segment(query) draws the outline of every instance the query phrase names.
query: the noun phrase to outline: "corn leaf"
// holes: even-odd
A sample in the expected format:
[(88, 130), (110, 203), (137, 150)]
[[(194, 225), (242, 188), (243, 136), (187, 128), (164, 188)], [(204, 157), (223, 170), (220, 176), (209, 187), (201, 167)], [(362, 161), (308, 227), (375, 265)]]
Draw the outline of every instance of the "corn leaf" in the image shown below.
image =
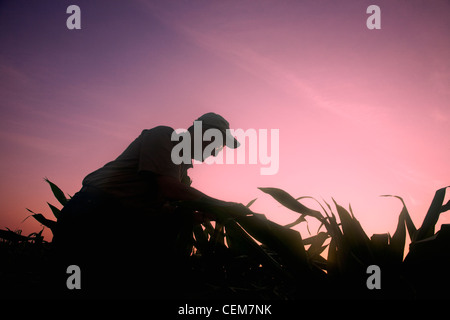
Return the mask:
[(337, 246), (336, 239), (332, 237), (329, 246), (327, 260), (327, 270), (328, 274), (332, 277), (339, 275), (341, 267), (337, 250)]
[(385, 254), (388, 249), (390, 239), (391, 239), (389, 234), (388, 233), (384, 233), (382, 234), (373, 234), (370, 239), (372, 251), (375, 252), (380, 256), (383, 254)]
[(207, 220), (203, 222), (203, 226), (205, 227), (205, 234), (209, 234), (212, 237), (214, 233), (215, 228), (212, 225), (210, 221)]
[(51, 204), (47, 202), (47, 203), (51, 210), (53, 214), (56, 219), (59, 219), (60, 213), (62, 211)]
[(442, 206), (441, 213), (445, 212), (449, 210), (450, 210), (450, 199), (446, 204)]
[(213, 242), (216, 243), (224, 244), (225, 235), (224, 231), (224, 227), (222, 224), (218, 223), (216, 223), (214, 231), (212, 238)]
[(24, 236), (10, 230), (1, 230), (0, 228), (0, 238), (14, 242), (24, 241), (28, 241), (29, 239), (28, 237)]
[(310, 243), (311, 245), (308, 250), (308, 255), (312, 256), (319, 255), (323, 252), (327, 245), (323, 246), (323, 244), (328, 238), (328, 233), (324, 232), (320, 232), (320, 233), (312, 237), (308, 238), (304, 240), (304, 244)]
[[(37, 214), (35, 212), (28, 208), (26, 208), (26, 210), (33, 214)], [(21, 222), (23, 222), (30, 217), (28, 216)]]
[(410, 239), (413, 240), (417, 231), (407, 209), (406, 205), (402, 197), (390, 195), (381, 195), (384, 197), (394, 197), (398, 199), (402, 202), (403, 206), (402, 210), (399, 216), (396, 230), (390, 241), (390, 251), (392, 255), (393, 262), (399, 263), (403, 261), (405, 243), (406, 239), (406, 227), (409, 234)]
[(326, 212), (327, 216), (329, 222), (324, 224), (327, 228), (327, 230), (331, 237), (335, 239), (337, 241), (336, 245), (339, 246), (341, 245), (343, 235), (338, 223), (337, 222), (336, 217), (329, 203), (324, 200), (324, 202), (327, 206), (330, 211), (331, 216), (329, 216)]
[(287, 228), (292, 228), (292, 227), (297, 225), (302, 222), (306, 222), (305, 216), (303, 213), (300, 217), (293, 222), (286, 225), (284, 226)]
[(276, 188), (272, 188), (264, 187), (266, 188), (259, 187), (260, 190), (270, 195), (281, 204), (291, 210), (296, 212), (314, 217), (319, 220), (323, 222), (323, 217), (320, 212), (309, 208), (305, 206), (298, 201), (288, 193), (282, 189)]
[(306, 245), (311, 245), (315, 243), (317, 245), (322, 245), (325, 240), (329, 237), (329, 234), (325, 232), (321, 232), (317, 234), (308, 238), (303, 239), (303, 244)]
[(43, 225), (53, 230), (53, 229), (56, 225), (56, 221), (50, 220), (46, 218), (41, 214), (32, 214), (33, 218), (34, 218)]
[(204, 254), (207, 253), (209, 243), (206, 235), (200, 224), (197, 224), (193, 226), (193, 230), (196, 242), (195, 244), (198, 250)]
[(394, 234), (390, 240), (390, 250), (392, 253), (396, 262), (402, 262), (403, 260), (404, 250), (406, 238), (406, 229), (405, 224), (406, 216), (407, 212), (406, 207), (403, 207), (402, 211), (399, 216), (396, 230)]
[(436, 192), (429, 209), (425, 217), (421, 227), (417, 231), (414, 241), (419, 241), (434, 235), (435, 226), (444, 207), (445, 210), (447, 205), (443, 206), (443, 202), (445, 197), (446, 189), (449, 187), (445, 187), (436, 191)]
[(248, 208), (258, 199), (256, 198), (252, 200), (245, 206)]
[(49, 184), (53, 193), (55, 197), (59, 202), (60, 204), (64, 206), (67, 202), (68, 200), (61, 189), (52, 182), (47, 178), (43, 179)]
[(346, 209), (341, 206), (333, 199), (342, 225), (342, 230), (344, 235), (352, 242), (356, 244), (358, 242), (367, 243), (369, 239), (365, 232), (361, 226), (358, 220), (352, 217)]
[[(398, 199), (402, 202), (403, 206), (403, 207), (402, 211), (400, 215), (403, 215), (403, 218), (406, 224), (406, 226), (411, 240), (412, 242), (415, 237), (415, 233), (416, 235), (417, 230), (412, 220), (408, 211), (405, 203), (402, 197), (397, 196), (393, 195), (382, 195), (382, 197), (394, 197)], [(397, 227), (397, 231), (398, 230), (400, 222), (400, 216), (399, 219), (399, 223)]]
[(229, 239), (231, 249), (240, 253), (247, 255), (260, 263), (265, 266), (275, 271), (284, 275), (284, 272), (281, 267), (279, 263), (277, 262), (264, 251), (235, 221), (229, 220), (225, 226), (227, 235)]
[(225, 202), (210, 198), (202, 198), (198, 200), (184, 201), (178, 201), (173, 203), (176, 205), (182, 207), (209, 213), (210, 214), (215, 217), (218, 222), (223, 223), (230, 219), (244, 216), (254, 214), (251, 210), (243, 205), (231, 202)]
[(236, 220), (252, 237), (280, 255), (286, 263), (286, 264), (290, 266), (290, 270), (299, 273), (304, 272), (308, 269), (305, 249), (302, 241), (301, 234), (294, 230), (284, 227), (266, 219), (263, 215), (255, 215), (236, 218)]
[(365, 263), (368, 262), (372, 255), (369, 244), (370, 240), (361, 226), (358, 220), (352, 217), (348, 211), (341, 206), (337, 204), (335, 200), (333, 199), (340, 219), (343, 233), (342, 239), (343, 240), (337, 243), (339, 249), (339, 247), (344, 250), (341, 251), (345, 253), (348, 249), (351, 254), (347, 257), (350, 263), (353, 261), (360, 261)]

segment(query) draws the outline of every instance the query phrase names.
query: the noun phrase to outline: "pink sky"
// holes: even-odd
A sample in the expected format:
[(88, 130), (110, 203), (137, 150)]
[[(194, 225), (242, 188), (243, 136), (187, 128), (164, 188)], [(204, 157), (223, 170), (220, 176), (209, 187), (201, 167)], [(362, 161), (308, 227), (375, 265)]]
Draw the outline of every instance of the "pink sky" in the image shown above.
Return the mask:
[[(280, 129), (280, 168), (275, 176), (260, 176), (260, 165), (199, 165), (189, 171), (195, 187), (219, 199), (245, 203), (257, 197), (253, 209), (280, 223), (289, 223), (298, 217), (284, 209), (256, 187), (279, 187), (296, 197), (308, 195), (331, 202), (332, 197), (345, 208), (351, 203), (354, 212), (369, 235), (394, 231), (401, 208), (399, 200), (379, 197), (382, 193), (403, 196), (417, 228), (421, 223), (436, 190), (450, 184), (449, 148), (450, 126), (450, 5), (448, 1), (147, 1), (42, 1), (3, 1), (0, 5), (0, 136), (1, 180), (0, 228), (23, 229), (25, 234), (40, 230), (40, 225), (32, 219), (21, 222), (28, 214), (26, 207), (52, 217), (45, 201), (57, 204), (43, 178), (47, 177), (71, 195), (79, 190), (84, 176), (118, 156), (143, 129), (163, 124), (185, 129), (201, 114), (211, 111), (224, 115), (233, 128)], [(67, 30), (65, 8), (76, 3), (81, 9), (81, 30)], [(381, 8), (381, 30), (368, 30), (366, 8), (375, 3)], [(449, 216), (444, 214), (438, 223), (450, 223)], [(300, 227), (303, 237), (309, 235)]]

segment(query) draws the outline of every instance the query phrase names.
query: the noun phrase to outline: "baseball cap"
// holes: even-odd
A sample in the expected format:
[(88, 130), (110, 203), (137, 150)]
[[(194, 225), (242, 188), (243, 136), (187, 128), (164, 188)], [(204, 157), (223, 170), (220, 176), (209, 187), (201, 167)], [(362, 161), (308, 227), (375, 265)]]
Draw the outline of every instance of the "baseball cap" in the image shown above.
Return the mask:
[(236, 148), (240, 146), (240, 142), (236, 140), (234, 136), (232, 136), (229, 130), (230, 129), (229, 122), (222, 117), (218, 114), (210, 112), (199, 117), (196, 121), (202, 121), (202, 125), (209, 126), (215, 128), (219, 130), (224, 134), (225, 138), (225, 145), (230, 148)]

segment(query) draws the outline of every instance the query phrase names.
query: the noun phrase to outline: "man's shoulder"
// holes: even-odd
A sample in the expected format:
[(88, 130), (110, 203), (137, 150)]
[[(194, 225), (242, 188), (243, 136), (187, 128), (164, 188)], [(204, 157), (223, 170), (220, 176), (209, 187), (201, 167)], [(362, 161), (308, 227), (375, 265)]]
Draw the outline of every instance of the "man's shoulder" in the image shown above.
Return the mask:
[(164, 135), (172, 135), (172, 134), (175, 130), (172, 128), (168, 126), (164, 126), (163, 125), (148, 129), (144, 129), (142, 132), (142, 134), (147, 134)]

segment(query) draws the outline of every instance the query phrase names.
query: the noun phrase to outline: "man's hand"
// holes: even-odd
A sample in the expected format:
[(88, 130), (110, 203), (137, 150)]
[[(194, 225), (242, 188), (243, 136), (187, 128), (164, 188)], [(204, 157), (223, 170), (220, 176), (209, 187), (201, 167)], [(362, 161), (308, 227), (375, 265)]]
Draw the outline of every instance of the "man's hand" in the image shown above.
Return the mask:
[[(212, 206), (213, 209), (215, 206), (225, 214), (232, 218), (236, 216), (244, 216), (254, 214), (251, 210), (241, 203), (231, 202), (224, 201), (210, 197), (206, 195), (194, 188), (185, 185), (173, 177), (167, 176), (157, 176), (158, 187), (163, 197), (170, 200), (181, 201), (199, 201), (198, 210), (206, 214), (208, 206)], [(213, 221), (217, 219), (216, 215), (208, 214), (207, 218)], [(199, 216), (197, 219), (202, 220)]]
[(254, 213), (247, 207), (241, 203), (233, 202), (228, 202), (228, 204), (231, 210), (247, 215), (250, 215)]

